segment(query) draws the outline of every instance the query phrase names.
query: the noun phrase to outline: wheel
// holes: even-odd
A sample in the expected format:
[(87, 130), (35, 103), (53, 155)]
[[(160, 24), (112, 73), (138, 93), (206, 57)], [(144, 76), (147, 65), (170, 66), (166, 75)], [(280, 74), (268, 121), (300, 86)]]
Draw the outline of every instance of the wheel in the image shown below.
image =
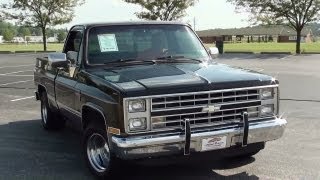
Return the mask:
[(84, 133), (83, 140), (83, 152), (86, 163), (93, 174), (99, 178), (103, 178), (110, 177), (112, 171), (116, 169), (119, 165), (119, 159), (118, 159), (111, 153), (108, 142), (108, 137), (106, 131), (98, 125), (91, 123), (93, 124), (89, 124)]
[(55, 113), (51, 110), (49, 105), (47, 96), (46, 92), (42, 92), (41, 95), (41, 108), (42, 126), (47, 130), (58, 130), (63, 128), (65, 124), (65, 122), (64, 118)]

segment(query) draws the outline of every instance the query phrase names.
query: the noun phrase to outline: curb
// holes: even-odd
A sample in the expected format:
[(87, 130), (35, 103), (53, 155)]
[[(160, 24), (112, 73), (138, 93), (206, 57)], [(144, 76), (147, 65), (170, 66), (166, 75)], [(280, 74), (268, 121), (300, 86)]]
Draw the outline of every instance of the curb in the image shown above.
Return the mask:
[(15, 53), (19, 54), (20, 53), (35, 53), (37, 51), (15, 51)]
[(300, 54), (320, 54), (320, 52), (303, 52)]
[(292, 53), (290, 52), (260, 52), (260, 54), (281, 54), (292, 55)]
[(58, 51), (36, 51), (36, 53), (53, 53)]
[(7, 51), (0, 51), (0, 54), (13, 54), (15, 52)]

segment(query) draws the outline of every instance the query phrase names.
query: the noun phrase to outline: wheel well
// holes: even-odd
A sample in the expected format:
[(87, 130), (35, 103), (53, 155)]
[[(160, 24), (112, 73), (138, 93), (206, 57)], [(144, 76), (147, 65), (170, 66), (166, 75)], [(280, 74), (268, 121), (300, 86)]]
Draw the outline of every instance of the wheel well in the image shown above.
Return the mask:
[(89, 124), (93, 122), (94, 123), (98, 124), (100, 127), (105, 126), (105, 119), (101, 112), (89, 106), (84, 106), (82, 110), (82, 125), (83, 129), (87, 129), (86, 128)]
[(38, 92), (41, 97), (41, 94), (44, 92), (46, 92), (46, 90), (43, 86), (39, 85), (38, 88)]

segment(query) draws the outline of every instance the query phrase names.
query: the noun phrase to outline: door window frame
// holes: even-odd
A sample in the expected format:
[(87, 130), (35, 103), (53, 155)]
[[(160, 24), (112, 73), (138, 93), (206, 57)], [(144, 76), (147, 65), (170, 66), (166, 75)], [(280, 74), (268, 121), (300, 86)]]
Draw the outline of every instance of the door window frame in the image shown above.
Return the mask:
[(71, 35), (71, 33), (76, 32), (80, 32), (82, 33), (82, 37), (80, 42), (78, 55), (75, 63), (76, 66), (80, 67), (82, 63), (83, 57), (83, 53), (84, 53), (83, 49), (83, 45), (85, 33), (85, 27), (80, 25), (76, 25), (78, 26), (73, 26), (69, 32), (66, 39), (63, 50), (63, 53), (67, 54), (66, 48), (67, 50), (67, 45)]

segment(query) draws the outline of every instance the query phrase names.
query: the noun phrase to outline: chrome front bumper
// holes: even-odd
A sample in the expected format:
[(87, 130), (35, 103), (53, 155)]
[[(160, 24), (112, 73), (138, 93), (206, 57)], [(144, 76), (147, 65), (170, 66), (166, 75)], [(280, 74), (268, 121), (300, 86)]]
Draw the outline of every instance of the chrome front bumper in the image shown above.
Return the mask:
[[(113, 149), (117, 156), (122, 159), (135, 159), (153, 157), (172, 155), (179, 154), (183, 154), (185, 139), (185, 135), (171, 135), (173, 136), (155, 137), (151, 137), (149, 136), (125, 138), (112, 137)], [(271, 141), (278, 139), (283, 135), (287, 121), (284, 119), (274, 119), (269, 121), (257, 122), (253, 122), (249, 124), (248, 144)], [(191, 139), (190, 148), (191, 152), (202, 152), (202, 139), (219, 136), (227, 136), (226, 148), (241, 144), (242, 140), (243, 128), (234, 128), (230, 129), (217, 130), (208, 132), (196, 133), (191, 134)]]

